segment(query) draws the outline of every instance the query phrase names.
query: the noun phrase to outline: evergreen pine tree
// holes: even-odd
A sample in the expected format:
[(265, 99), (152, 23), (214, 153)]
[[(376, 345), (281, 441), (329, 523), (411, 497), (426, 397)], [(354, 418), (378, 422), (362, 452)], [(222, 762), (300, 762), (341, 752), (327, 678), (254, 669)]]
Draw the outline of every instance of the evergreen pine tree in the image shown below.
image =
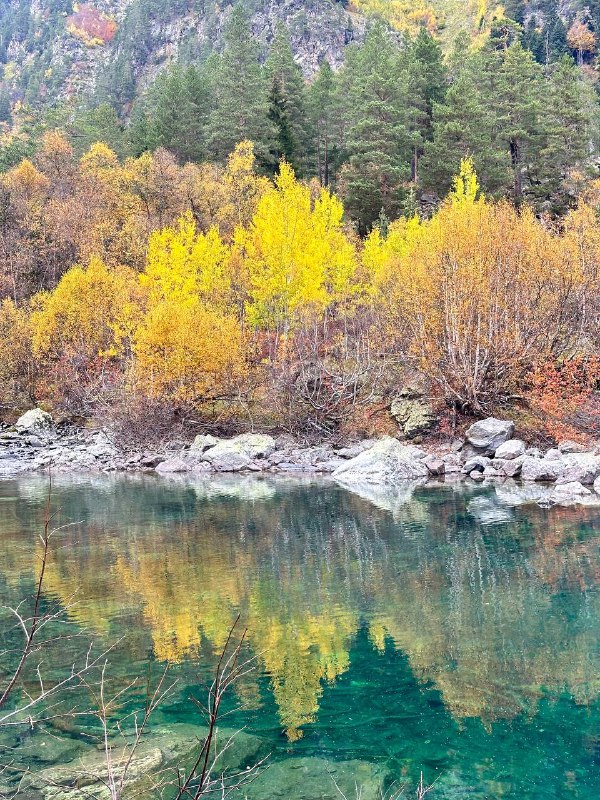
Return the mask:
[(510, 154), (513, 177), (513, 200), (517, 206), (522, 202), (524, 173), (529, 173), (530, 177), (543, 145), (542, 97), (546, 94), (542, 70), (531, 53), (523, 48), (520, 43), (516, 42), (501, 54), (500, 61), (495, 77), (495, 90), (493, 100), (495, 108), (496, 125), (499, 133), (499, 138)]
[(272, 85), (269, 100), (269, 118), (273, 124), (276, 131), (276, 138), (274, 154), (278, 162), (283, 159), (296, 168), (297, 160), (300, 156), (296, 140), (294, 136), (287, 103), (284, 97), (279, 77), (275, 76), (272, 80)]
[(347, 141), (348, 163), (345, 168), (346, 202), (348, 210), (357, 221), (361, 232), (365, 232), (377, 219), (382, 209), (389, 219), (398, 215), (403, 199), (403, 183), (410, 175), (411, 145), (412, 138), (407, 116), (409, 76), (407, 70), (402, 70), (398, 50), (388, 31), (382, 25), (374, 25), (353, 61), (346, 110), (349, 121)]
[(567, 210), (569, 202), (564, 186), (564, 180), (571, 170), (584, 167), (590, 151), (590, 144), (593, 140), (591, 110), (596, 108), (595, 98), (591, 96), (591, 89), (585, 84), (577, 67), (569, 56), (564, 56), (555, 66), (550, 76), (547, 94), (547, 113), (545, 117), (545, 142), (540, 154), (537, 175), (539, 188), (538, 193), (542, 198), (551, 200), (554, 213), (562, 213)]
[(453, 67), (454, 79), (447, 92), (443, 103), (433, 104), (433, 138), (425, 144), (425, 153), (421, 166), (421, 180), (424, 187), (444, 196), (451, 187), (453, 178), (459, 171), (462, 158), (471, 157), (483, 188), (487, 193), (494, 195), (505, 191), (510, 182), (510, 162), (507, 151), (497, 139), (493, 99), (487, 64), (492, 55), (484, 53), (474, 53), (464, 56), (464, 41), (457, 41)]
[(2, 86), (0, 89), (0, 122), (4, 122), (10, 124), (12, 120), (12, 111), (10, 95), (6, 87)]
[(305, 105), (305, 89), (303, 76), (299, 65), (295, 62), (287, 30), (281, 25), (275, 35), (266, 64), (266, 70), (271, 84), (269, 117), (275, 125), (277, 131), (276, 154), (279, 159), (282, 155), (293, 167), (298, 176), (302, 176), (307, 169), (309, 137), (307, 115)]
[(311, 128), (313, 135), (313, 145), (312, 149), (314, 169), (322, 185), (328, 186), (334, 177), (339, 153), (339, 148), (335, 134), (337, 127), (337, 116), (339, 107), (336, 89), (336, 77), (328, 61), (324, 59), (315, 79), (308, 90), (307, 105)]
[(413, 111), (413, 130), (414, 134), (412, 168), (412, 178), (415, 183), (418, 178), (418, 163), (424, 151), (424, 144), (433, 138), (433, 106), (443, 102), (447, 87), (447, 71), (444, 64), (442, 51), (439, 44), (423, 26), (409, 49), (410, 95), (410, 104)]
[(162, 146), (168, 149), (182, 162), (201, 160), (204, 150), (204, 125), (208, 100), (196, 67), (183, 68), (175, 64), (159, 75), (152, 89), (149, 103), (152, 128), (151, 140), (155, 146)]
[(268, 85), (260, 65), (258, 44), (251, 34), (249, 19), (241, 5), (235, 5), (224, 34), (225, 46), (218, 65), (215, 79), (214, 106), (209, 117), (207, 131), (210, 156), (217, 161), (224, 163), (237, 144), (244, 139), (249, 139), (254, 143), (257, 160), (264, 167), (273, 166), (273, 154), (276, 131), (268, 115), (269, 107)]

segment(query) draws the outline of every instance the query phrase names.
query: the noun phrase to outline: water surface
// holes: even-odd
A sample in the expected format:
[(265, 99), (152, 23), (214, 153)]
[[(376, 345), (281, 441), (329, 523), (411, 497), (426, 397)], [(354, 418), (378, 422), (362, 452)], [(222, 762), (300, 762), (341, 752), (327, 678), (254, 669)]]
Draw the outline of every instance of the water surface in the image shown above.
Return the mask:
[[(600, 794), (600, 509), (549, 509), (517, 505), (514, 490), (461, 486), (407, 487), (393, 496), (352, 493), (329, 482), (254, 478), (161, 479), (154, 477), (57, 478), (53, 497), (60, 523), (74, 523), (58, 534), (47, 574), (45, 602), (69, 605), (68, 618), (86, 641), (117, 643), (111, 655), (111, 679), (116, 687), (169, 661), (179, 685), (153, 723), (162, 730), (199, 720), (187, 696), (208, 680), (229, 628), (239, 613), (248, 631), (248, 654), (257, 655), (257, 668), (239, 683), (228, 704), (227, 726), (241, 727), (261, 741), (256, 756), (269, 752), (271, 767), (247, 790), (248, 798), (285, 797), (289, 800), (338, 797), (333, 780), (364, 784), (366, 799), (398, 780), (413, 786), (422, 770), (426, 781), (436, 781), (431, 798), (598, 798)], [(31, 593), (47, 486), (43, 477), (0, 482), (0, 595), (4, 604)], [(67, 736), (69, 746), (41, 745), (45, 731), (0, 734), (0, 745), (33, 770), (78, 757), (97, 733), (92, 720), (82, 719), (52, 732)], [(58, 673), (83, 643), (74, 638), (61, 646), (48, 668)], [(141, 703), (141, 692), (133, 692), (127, 704)]]

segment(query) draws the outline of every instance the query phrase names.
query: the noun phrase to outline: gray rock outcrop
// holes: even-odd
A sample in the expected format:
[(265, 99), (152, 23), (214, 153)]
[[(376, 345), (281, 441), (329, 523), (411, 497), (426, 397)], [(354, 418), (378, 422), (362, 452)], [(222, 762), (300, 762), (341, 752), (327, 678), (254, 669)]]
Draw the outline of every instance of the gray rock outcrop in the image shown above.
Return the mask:
[(346, 462), (333, 473), (334, 478), (345, 483), (358, 483), (393, 484), (399, 481), (416, 479), (429, 476), (429, 471), (424, 461), (425, 453), (414, 447), (407, 447), (394, 438), (385, 437), (355, 458)]

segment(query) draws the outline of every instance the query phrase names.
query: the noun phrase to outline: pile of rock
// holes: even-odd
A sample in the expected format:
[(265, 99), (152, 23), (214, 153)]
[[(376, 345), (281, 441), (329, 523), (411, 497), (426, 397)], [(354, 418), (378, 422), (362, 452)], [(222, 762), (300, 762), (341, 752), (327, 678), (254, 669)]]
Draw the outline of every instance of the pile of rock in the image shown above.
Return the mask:
[(466, 444), (461, 448), (462, 472), (476, 482), (518, 477), (524, 482), (551, 482), (555, 484), (554, 491), (557, 496), (580, 496), (591, 495), (593, 490), (600, 495), (600, 452), (586, 450), (583, 446), (571, 441), (565, 441), (543, 454), (538, 448), (528, 448), (524, 441), (512, 438), (515, 429), (512, 423), (491, 418), (473, 424), (466, 434)]
[(406, 482), (423, 482), (431, 478), (462, 479), (478, 483), (517, 479), (524, 483), (544, 482), (553, 484), (552, 503), (588, 497), (595, 492), (600, 496), (600, 451), (587, 450), (575, 442), (564, 442), (544, 453), (514, 437), (514, 423), (491, 417), (477, 422), (466, 431), (465, 439), (432, 452), (392, 437), (362, 441), (342, 448), (327, 442), (311, 446), (302, 446), (290, 435), (274, 437), (268, 434), (248, 433), (226, 439), (206, 434), (197, 436), (192, 443), (173, 442), (160, 449), (131, 453), (120, 449), (103, 430), (87, 431), (68, 426), (55, 425), (50, 415), (40, 409), (33, 409), (22, 416), (13, 427), (0, 429), (0, 477), (52, 467), (55, 471), (155, 471), (161, 474), (246, 473), (329, 474), (348, 486), (394, 487)]

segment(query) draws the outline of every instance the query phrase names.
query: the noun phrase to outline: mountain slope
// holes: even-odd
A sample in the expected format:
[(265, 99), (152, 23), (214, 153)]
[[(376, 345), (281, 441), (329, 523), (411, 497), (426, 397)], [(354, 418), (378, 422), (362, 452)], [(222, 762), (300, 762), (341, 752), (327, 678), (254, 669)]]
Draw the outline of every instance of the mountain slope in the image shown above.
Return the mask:
[[(93, 94), (113, 95), (117, 102), (126, 103), (153, 78), (162, 65), (174, 59), (195, 60), (208, 54), (213, 47), (220, 49), (223, 29), (231, 10), (231, 2), (212, 3), (201, 0), (101, 0), (79, 5), (68, 0), (2, 0), (0, 7), (1, 59), (4, 63), (4, 79), (14, 99), (23, 99), (29, 103), (51, 99)], [(280, 22), (288, 26), (296, 56), (307, 76), (312, 74), (325, 57), (336, 67), (342, 62), (344, 46), (355, 38), (361, 38), (365, 23), (363, 18), (336, 0), (247, 0), (244, 4), (251, 12), (253, 32), (266, 50)]]
[[(196, 61), (221, 48), (223, 30), (232, 9), (232, 0), (96, 0), (79, 4), (70, 0), (0, 0), (0, 102), (0, 122), (3, 108), (22, 101), (31, 106), (44, 106), (71, 98), (107, 100), (125, 113), (134, 98), (152, 82), (162, 67), (173, 60)], [(363, 38), (369, 18), (382, 18), (396, 30), (414, 33), (423, 24), (448, 46), (462, 30), (481, 40), (489, 33), (493, 19), (505, 13), (526, 25), (532, 20), (559, 14), (569, 24), (577, 14), (585, 14), (587, 8), (600, 19), (599, 0), (505, 0), (504, 5), (489, 0), (317, 0), (241, 0), (251, 15), (253, 34), (261, 44), (265, 54), (279, 24), (288, 26), (295, 56), (308, 78), (326, 58), (334, 68), (342, 63), (346, 44)]]

